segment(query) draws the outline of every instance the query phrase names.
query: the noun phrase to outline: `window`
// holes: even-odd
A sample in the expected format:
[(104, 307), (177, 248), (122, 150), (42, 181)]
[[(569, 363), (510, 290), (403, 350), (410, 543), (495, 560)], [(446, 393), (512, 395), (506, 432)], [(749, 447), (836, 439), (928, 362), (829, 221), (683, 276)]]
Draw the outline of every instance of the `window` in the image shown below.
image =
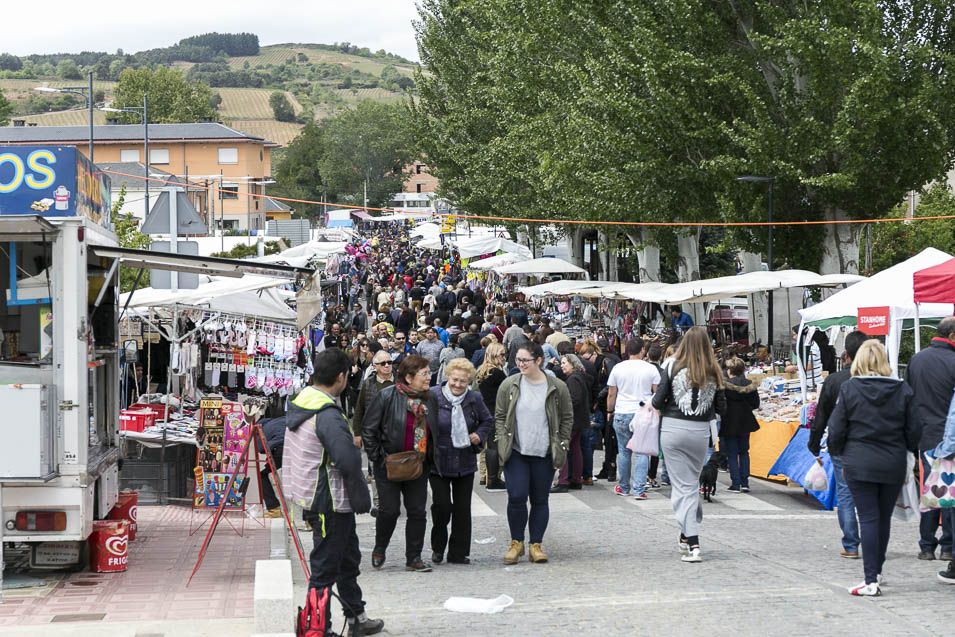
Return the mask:
[(218, 148), (218, 164), (238, 164), (238, 148)]
[(421, 174), (422, 170), (422, 166), (421, 164), (417, 164), (415, 167), (416, 171), (416, 174)]
[(224, 229), (229, 230), (238, 230), (239, 225), (237, 220), (224, 220), (223, 223)]
[(168, 149), (151, 149), (149, 154), (150, 160), (150, 164), (169, 164), (169, 153)]
[(239, 185), (234, 183), (222, 183), (220, 189), (221, 199), (237, 199), (238, 197)]
[(416, 183), (416, 193), (421, 193), (422, 191), (422, 184), (418, 183), (417, 185)]
[(133, 149), (135, 150), (120, 150), (120, 162), (127, 163), (134, 163), (139, 162), (140, 157), (139, 150)]

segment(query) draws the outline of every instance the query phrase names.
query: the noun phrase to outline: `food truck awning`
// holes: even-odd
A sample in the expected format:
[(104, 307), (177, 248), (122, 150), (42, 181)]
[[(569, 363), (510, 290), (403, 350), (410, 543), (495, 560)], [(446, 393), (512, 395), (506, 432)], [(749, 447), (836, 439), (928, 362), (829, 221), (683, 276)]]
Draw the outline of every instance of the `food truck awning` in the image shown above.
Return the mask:
[(35, 235), (37, 240), (44, 234), (50, 234), (56, 230), (56, 226), (48, 220), (39, 215), (2, 215), (0, 219), (0, 241), (21, 240), (29, 239), (28, 235)]
[(239, 278), (247, 274), (261, 275), (295, 280), (310, 277), (315, 271), (309, 268), (216, 257), (171, 254), (163, 252), (118, 247), (92, 246), (90, 248), (97, 256), (119, 260), (121, 264), (128, 267), (185, 272)]

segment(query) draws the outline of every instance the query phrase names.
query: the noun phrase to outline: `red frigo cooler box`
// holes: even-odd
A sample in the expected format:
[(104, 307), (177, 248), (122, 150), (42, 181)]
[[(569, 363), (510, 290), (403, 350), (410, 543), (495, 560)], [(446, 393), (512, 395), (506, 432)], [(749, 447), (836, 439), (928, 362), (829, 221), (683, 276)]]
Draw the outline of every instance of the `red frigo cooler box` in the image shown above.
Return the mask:
[(127, 523), (128, 535), (128, 541), (135, 541), (137, 533), (138, 491), (134, 490), (123, 490), (119, 494), (117, 503), (107, 516), (111, 520), (125, 520)]
[(94, 572), (102, 573), (123, 572), (127, 570), (129, 540), (126, 520), (100, 520), (93, 522), (93, 530), (88, 540), (90, 559), (90, 569)]

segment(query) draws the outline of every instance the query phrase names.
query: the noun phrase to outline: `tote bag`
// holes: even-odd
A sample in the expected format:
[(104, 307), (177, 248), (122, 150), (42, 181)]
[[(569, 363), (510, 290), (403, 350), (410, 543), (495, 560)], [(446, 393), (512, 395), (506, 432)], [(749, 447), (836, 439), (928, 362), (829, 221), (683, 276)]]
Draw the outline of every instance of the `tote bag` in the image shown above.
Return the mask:
[(631, 421), (632, 436), (626, 446), (631, 452), (656, 457), (659, 453), (659, 422), (658, 413), (648, 402), (642, 404)]
[(955, 508), (955, 459), (933, 458), (929, 475), (924, 478), (921, 491), (920, 508), (922, 512), (937, 509)]

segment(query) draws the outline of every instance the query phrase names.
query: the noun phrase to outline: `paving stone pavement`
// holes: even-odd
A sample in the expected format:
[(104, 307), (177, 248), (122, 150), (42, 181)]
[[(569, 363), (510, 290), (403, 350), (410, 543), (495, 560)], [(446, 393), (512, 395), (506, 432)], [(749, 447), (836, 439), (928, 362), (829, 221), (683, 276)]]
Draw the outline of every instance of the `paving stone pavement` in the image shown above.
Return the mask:
[[(606, 481), (578, 492), (551, 495), (551, 517), (544, 544), (551, 559), (547, 565), (522, 563), (507, 568), (500, 562), (507, 543), (506, 494), (490, 494), (475, 484), (471, 566), (437, 565), (429, 575), (404, 572), (404, 515), (399, 521), (384, 567), (376, 571), (369, 566), (374, 539), (374, 520), (368, 516), (359, 516), (358, 532), (363, 555), (362, 585), (370, 616), (386, 619), (385, 635), (555, 635), (568, 632), (607, 636), (676, 634), (681, 635), (955, 635), (955, 588), (938, 583), (936, 573), (945, 563), (916, 561), (917, 524), (895, 522), (884, 574), (888, 579), (882, 598), (852, 598), (845, 588), (862, 581), (862, 561), (839, 558), (840, 534), (835, 512), (824, 512), (804, 491), (755, 479), (752, 494), (729, 494), (720, 489), (713, 504), (705, 504), (702, 539), (703, 563), (682, 564), (676, 544), (678, 530), (669, 507), (668, 490), (654, 491), (646, 502), (614, 495)], [(498, 615), (453, 614), (442, 607), (449, 596), (492, 598), (502, 594), (511, 596), (516, 602)], [(296, 567), (296, 600), (303, 600), (306, 583)], [(301, 533), (307, 553), (311, 546), (311, 534)], [(431, 553), (426, 535), (424, 560), (428, 561)], [(334, 611), (338, 622), (343, 620), (336, 601)], [(725, 474), (720, 474), (722, 488), (729, 486)]]

